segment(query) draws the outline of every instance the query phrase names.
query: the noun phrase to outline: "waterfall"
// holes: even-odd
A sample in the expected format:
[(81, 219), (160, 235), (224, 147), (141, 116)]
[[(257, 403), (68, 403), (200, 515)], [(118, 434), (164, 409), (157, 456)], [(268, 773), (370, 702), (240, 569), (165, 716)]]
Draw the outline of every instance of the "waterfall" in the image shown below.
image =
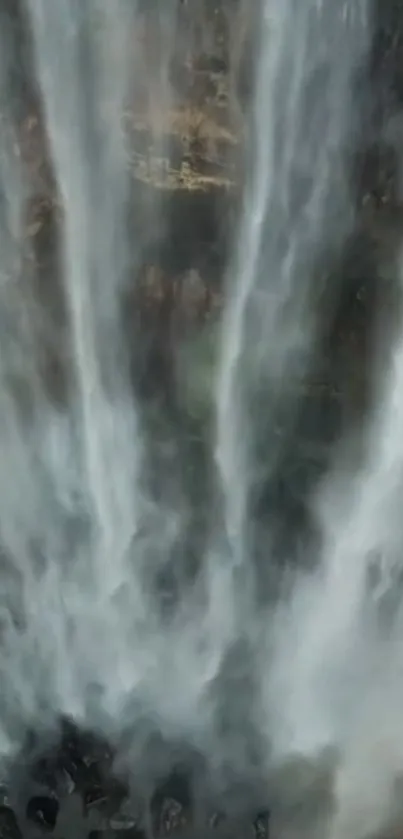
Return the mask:
[[(165, 259), (172, 306), (184, 270), (186, 243), (171, 234), (175, 224), (187, 225), (194, 199), (196, 228), (211, 190), (230, 191), (210, 148), (231, 136), (211, 89), (231, 78), (230, 101), (237, 83), (225, 63), (220, 35), (212, 72), (198, 68), (210, 38), (199, 33), (221, 9), (174, 2), (144, 4), (138, 0), (23, 0), (19, 12), (29, 45), (30, 91), (37, 114), (21, 117), (14, 75), (18, 62), (12, 12), (0, 12), (0, 47), (0, 399), (0, 755), (5, 771), (33, 731), (52, 729), (63, 716), (112, 740), (122, 766), (158, 777), (182, 749), (197, 754), (208, 767), (205, 787), (226, 795), (231, 784), (274, 798), (280, 812), (292, 810), (289, 787), (307, 798), (306, 773), (330, 776), (331, 804), (309, 824), (318, 834), (362, 839), (384, 825), (395, 811), (395, 786), (402, 770), (400, 643), (402, 639), (400, 525), (403, 422), (403, 330), (399, 309), (382, 380), (373, 373), (372, 404), (362, 423), (362, 454), (341, 467), (345, 437), (334, 446), (325, 467), (304, 500), (317, 537), (283, 568), (277, 566), (275, 523), (279, 515), (273, 490), (302, 413), (301, 395), (323, 351), (324, 300), (338, 298), (332, 268), (340, 265), (358, 224), (353, 168), (369, 81), (373, 20), (371, 0), (258, 0), (249, 56), (252, 80), (244, 112), (237, 102), (236, 126), (243, 120), (243, 177), (221, 274), (220, 311), (214, 319), (216, 360), (208, 416), (202, 429), (202, 454), (186, 462), (185, 429), (195, 428), (176, 392), (168, 408), (154, 381), (147, 396), (147, 354), (141, 343), (154, 340), (140, 304), (142, 270), (154, 278)], [(52, 270), (35, 263), (31, 218), (40, 180), (54, 221)], [(22, 138), (28, 120), (36, 120), (46, 161), (38, 171), (25, 159)], [(205, 533), (194, 538), (189, 484), (203, 483)], [(264, 559), (257, 557), (259, 499), (267, 497)], [(162, 308), (171, 355), (163, 370), (175, 365), (175, 336), (169, 306)], [(272, 592), (263, 591), (257, 569), (262, 560), (277, 580)], [(174, 163), (186, 118), (193, 133), (179, 165)], [(392, 267), (401, 296), (401, 256)], [(157, 471), (167, 446), (172, 469)], [(146, 151), (133, 151), (131, 129)], [(172, 70), (177, 55), (182, 63), (179, 82)], [(164, 287), (154, 292), (153, 306), (168, 291)], [(191, 85), (196, 72), (204, 94)], [(210, 131), (203, 159), (203, 130)]]

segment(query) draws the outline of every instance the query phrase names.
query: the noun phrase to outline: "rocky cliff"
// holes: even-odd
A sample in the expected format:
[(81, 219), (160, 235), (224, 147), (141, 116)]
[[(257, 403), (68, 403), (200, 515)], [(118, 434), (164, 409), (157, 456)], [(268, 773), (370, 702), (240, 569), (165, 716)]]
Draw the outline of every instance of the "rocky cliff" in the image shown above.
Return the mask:
[[(219, 309), (225, 266), (234, 233), (244, 178), (243, 151), (253, 73), (255, 22), (249, 5), (242, 0), (212, 0), (203, 4), (177, 3), (175, 15), (162, 13), (159, 3), (145, 3), (133, 31), (133, 78), (130, 99), (121, 121), (127, 140), (127, 164), (132, 196), (131, 236), (139, 243), (133, 271), (132, 298), (149, 312), (163, 309), (163, 319), (174, 317), (176, 330), (180, 323), (204, 318)], [(372, 295), (373, 278), (368, 276), (380, 273), (400, 236), (401, 214), (398, 190), (396, 141), (403, 90), (401, 75), (401, 4), (396, 0), (383, 0), (376, 5), (371, 70), (371, 89), (363, 120), (365, 124), (352, 170), (352, 186), (356, 194), (357, 214), (356, 230), (347, 246), (341, 269), (348, 285), (347, 298), (356, 300), (352, 306), (342, 303), (343, 315), (334, 316), (336, 332), (342, 329), (344, 342), (354, 331), (355, 311), (361, 310)], [(31, 196), (26, 209), (26, 257), (41, 267), (41, 282), (53, 274), (59, 210), (41, 117), (41, 106), (33, 81), (29, 34), (22, 9), (17, 2), (9, 4), (8, 21), (12, 59), (10, 63), (19, 129), (18, 152), (27, 170)], [(175, 29), (175, 51), (169, 44)]]

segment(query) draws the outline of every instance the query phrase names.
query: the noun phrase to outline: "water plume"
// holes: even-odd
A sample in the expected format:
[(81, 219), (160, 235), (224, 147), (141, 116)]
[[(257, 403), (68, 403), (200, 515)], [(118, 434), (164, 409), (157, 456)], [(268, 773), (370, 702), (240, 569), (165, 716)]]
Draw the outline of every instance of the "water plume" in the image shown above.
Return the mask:
[(327, 3), (266, 3), (262, 4), (260, 50), (252, 115), (253, 121), (250, 170), (238, 240), (228, 279), (228, 302), (224, 316), (221, 360), (217, 385), (217, 434), (216, 457), (223, 490), (227, 534), (236, 564), (248, 556), (248, 501), (258, 469), (253, 454), (252, 411), (261, 412), (263, 398), (270, 400), (269, 420), (264, 432), (272, 439), (265, 473), (273, 472), (278, 446), (275, 433), (280, 411), (293, 410), (290, 402), (284, 409), (285, 392), (294, 390), (306, 370), (315, 336), (315, 304), (321, 293), (321, 258), (328, 248), (337, 249), (351, 225), (351, 203), (348, 195), (346, 157), (354, 130), (352, 90), (366, 38), (366, 3), (335, 8)]
[(319, 493), (318, 506), (322, 537), (320, 564), (314, 576), (298, 581), (278, 649), (278, 671), (286, 675), (283, 689), (287, 698), (282, 709), (284, 728), (279, 724), (278, 741), (281, 746), (314, 755), (323, 747), (333, 745), (339, 754), (335, 788), (337, 813), (330, 834), (362, 837), (381, 829), (400, 816), (397, 791), (401, 772), (402, 749), (398, 723), (402, 691), (399, 647), (401, 643), (401, 571), (400, 548), (401, 530), (399, 509), (401, 489), (401, 387), (402, 365), (401, 332), (400, 326), (383, 377), (383, 384), (378, 383), (372, 416), (367, 431), (362, 466), (356, 471), (328, 475)]
[[(48, 301), (58, 299), (57, 316), (37, 292), (45, 278), (36, 277), (25, 229), (35, 186), (20, 149), (21, 120), (10, 93), (13, 56), (6, 47), (7, 27), (0, 31), (0, 467), (0, 622), (1, 634), (0, 759), (18, 755), (29, 731), (46, 733), (62, 716), (113, 741), (118, 763), (146, 793), (184, 755), (206, 799), (221, 797), (236, 815), (270, 798), (279, 835), (305, 832), (361, 839), (400, 818), (398, 796), (403, 750), (398, 730), (402, 683), (399, 653), (402, 636), (400, 522), (403, 357), (401, 328), (390, 352), (388, 376), (376, 393), (359, 464), (329, 470), (311, 494), (311, 516), (318, 534), (309, 568), (277, 574), (274, 526), (266, 530), (265, 561), (281, 581), (272, 593), (259, 591), (256, 497), (275, 482), (289, 438), (298, 426), (301, 393), (320, 353), (322, 306), (332, 265), (339, 260), (356, 220), (352, 183), (362, 92), (371, 34), (370, 0), (339, 3), (328, 0), (261, 0), (255, 7), (254, 71), (244, 130), (246, 182), (226, 264), (222, 311), (213, 326), (220, 330), (211, 414), (201, 434), (207, 487), (201, 494), (208, 524), (202, 539), (193, 538), (191, 508), (179, 456), (188, 419), (179, 413), (177, 394), (158, 402), (159, 426), (142, 389), (144, 325), (139, 314), (134, 339), (125, 308), (144, 265), (155, 269), (170, 221), (165, 193), (173, 182), (187, 213), (194, 184), (182, 170), (173, 172), (173, 112), (183, 118), (182, 96), (192, 96), (189, 79), (172, 80), (176, 52), (184, 58), (184, 75), (198, 72), (194, 45), (203, 43), (204, 7), (123, 0), (24, 0), (22, 15), (32, 46), (33, 97), (38, 103), (57, 215), (56, 256)], [(59, 398), (55, 399), (44, 362), (48, 342), (61, 356)], [(129, 144), (132, 128), (147, 144), (142, 170)], [(163, 427), (171, 451), (171, 468), (159, 471)], [(199, 213), (213, 178), (200, 178)], [(238, 82), (231, 66), (228, 98), (232, 101)], [(270, 501), (268, 520), (274, 523), (279, 509)], [(241, 65), (241, 45), (235, 37), (237, 73)], [(223, 74), (221, 52), (211, 76)], [(237, 5), (246, 32), (244, 2)], [(193, 482), (202, 482), (197, 460)]]

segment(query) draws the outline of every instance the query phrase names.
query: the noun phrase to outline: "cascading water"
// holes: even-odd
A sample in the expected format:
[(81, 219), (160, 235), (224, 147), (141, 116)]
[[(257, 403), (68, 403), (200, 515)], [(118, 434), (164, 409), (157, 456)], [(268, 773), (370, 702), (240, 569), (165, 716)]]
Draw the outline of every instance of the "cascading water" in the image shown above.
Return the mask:
[[(345, 4), (339, 9), (328, 3), (267, 3), (262, 6), (261, 58), (258, 65), (252, 135), (251, 176), (241, 227), (239, 245), (229, 279), (229, 299), (224, 319), (222, 355), (217, 392), (217, 460), (222, 480), (227, 529), (234, 559), (239, 562), (247, 548), (245, 537), (248, 527), (248, 497), (258, 467), (253, 460), (247, 412), (255, 387), (263, 380), (272, 411), (266, 435), (275, 434), (279, 405), (289, 384), (295, 387), (306, 368), (314, 335), (314, 303), (321, 294), (321, 278), (317, 268), (319, 260), (329, 246), (337, 246), (349, 230), (351, 211), (346, 180), (346, 157), (354, 122), (351, 91), (366, 39), (366, 3)], [(273, 470), (278, 444), (271, 447), (267, 471)]]
[[(124, 125), (133, 105), (133, 76), (156, 70), (148, 85), (151, 132), (162, 172), (170, 144), (163, 141), (163, 125), (175, 103), (169, 68), (185, 29), (177, 25), (182, 4), (151, 8), (157, 40), (137, 54), (143, 4), (126, 0), (24, 0), (22, 15), (31, 40), (33, 65), (58, 207), (58, 259), (54, 280), (62, 301), (62, 326), (37, 298), (25, 235), (26, 209), (34, 185), (19, 152), (19, 125), (12, 94), (13, 57), (7, 47), (7, 25), (0, 34), (0, 187), (0, 442), (1, 646), (0, 749), (5, 768), (22, 746), (28, 731), (46, 731), (62, 715), (113, 740), (126, 767), (145, 768), (148, 734), (200, 753), (207, 764), (211, 788), (231, 777), (261, 782), (256, 800), (278, 788), (278, 768), (303, 758), (321, 771), (324, 749), (331, 746), (334, 800), (319, 830), (360, 839), (386, 822), (403, 759), (399, 729), (401, 616), (398, 607), (386, 630), (378, 613), (377, 590), (384, 596), (399, 566), (399, 521), (402, 351), (399, 340), (369, 429), (363, 465), (343, 482), (332, 472), (324, 477), (312, 504), (321, 538), (315, 571), (296, 571), (286, 599), (262, 605), (255, 573), (253, 504), (260, 487), (269, 485), (282, 459), (281, 423), (292, 425), (299, 409), (298, 394), (315, 354), (326, 264), (337, 259), (355, 221), (349, 180), (358, 120), (358, 77), (364, 76), (371, 31), (371, 0), (337, 3), (332, 0), (260, 0), (259, 33), (245, 154), (247, 182), (227, 275), (214, 400), (214, 439), (210, 449), (218, 505), (194, 579), (185, 581), (168, 609), (163, 606), (159, 581), (186, 538), (187, 510), (175, 509), (169, 491), (154, 496), (148, 474), (150, 449), (160, 445), (146, 427), (147, 415), (135, 380), (140, 358), (131, 362), (123, 315), (126, 290), (153, 237), (133, 236), (130, 226), (134, 186)], [(49, 338), (63, 350), (64, 396), (56, 405), (43, 372), (43, 340)], [(164, 226), (164, 201), (148, 210), (150, 225)], [(371, 562), (381, 579), (374, 594), (370, 587)], [(236, 691), (228, 673), (239, 665)], [(249, 736), (259, 739), (259, 748), (249, 750)], [(270, 564), (272, 543), (268, 533), (266, 562)]]
[[(402, 368), (401, 330), (400, 326), (383, 384), (377, 387), (375, 401), (367, 432), (363, 462), (358, 470), (331, 473), (320, 488), (317, 510), (322, 536), (320, 563), (315, 574), (296, 585), (286, 622), (281, 614), (275, 667), (285, 699), (281, 714), (277, 717), (280, 748), (316, 755), (325, 746), (334, 746), (340, 762), (336, 781), (337, 811), (331, 835), (363, 836), (381, 829), (385, 822), (402, 819), (397, 789), (402, 765), (402, 739), (400, 735), (400, 712), (402, 692), (400, 653), (402, 636), (400, 539), (401, 456), (400, 451)], [(397, 275), (401, 276), (401, 256), (397, 266)]]

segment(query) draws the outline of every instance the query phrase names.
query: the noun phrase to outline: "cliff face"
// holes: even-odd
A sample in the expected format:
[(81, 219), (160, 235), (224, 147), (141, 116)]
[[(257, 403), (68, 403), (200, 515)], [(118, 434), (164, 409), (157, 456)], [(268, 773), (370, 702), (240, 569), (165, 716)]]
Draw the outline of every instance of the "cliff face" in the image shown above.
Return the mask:
[[(227, 232), (233, 228), (239, 193), (244, 181), (243, 156), (245, 112), (249, 106), (253, 75), (253, 61), (256, 51), (256, 23), (245, 0), (213, 0), (199, 5), (184, 1), (171, 6), (176, 12), (162, 13), (160, 3), (145, 4), (133, 28), (133, 63), (130, 96), (122, 120), (127, 139), (128, 165), (133, 187), (133, 206), (141, 209), (133, 219), (148, 263), (157, 254), (163, 270), (199, 269), (201, 248), (208, 268), (224, 258)], [(378, 126), (389, 124), (403, 102), (403, 83), (401, 79), (401, 3), (397, 0), (385, 0), (377, 5), (371, 64), (373, 101), (369, 105), (363, 136), (352, 176), (360, 203), (374, 211), (395, 200), (396, 166), (393, 131), (386, 138)], [(25, 18), (16, 1), (2, 17), (8, 21), (10, 33), (10, 73), (19, 115), (21, 154), (29, 169), (33, 199), (29, 219), (29, 235), (35, 235), (44, 205), (55, 202), (44, 133), (40, 128), (41, 110), (32, 81), (32, 57)], [(161, 207), (159, 216), (170, 220), (163, 234), (155, 240), (147, 231), (151, 223), (143, 208)]]
[[(141, 4), (132, 32), (133, 51), (130, 90), (121, 126), (126, 138), (130, 191), (129, 236), (136, 246), (127, 286), (127, 311), (150, 345), (158, 346), (166, 373), (175, 363), (172, 333), (187, 340), (190, 331), (201, 326), (220, 311), (224, 276), (236, 227), (244, 179), (244, 150), (257, 41), (256, 19), (247, 0), (211, 0), (200, 4), (185, 0), (163, 8), (159, 2)], [(328, 310), (323, 327), (330, 359), (328, 369), (339, 367), (340, 357), (351, 367), (351, 357), (365, 356), (368, 331), (381, 294), (387, 303), (389, 286), (380, 277), (388, 273), (400, 235), (401, 219), (397, 141), (403, 99), (402, 64), (402, 3), (398, 0), (381, 0), (375, 6), (370, 88), (366, 87), (361, 133), (351, 167), (351, 188), (356, 197), (356, 225), (338, 266), (329, 266), (329, 276), (344, 289), (337, 303)], [(9, 81), (15, 93), (14, 99), (18, 154), (30, 186), (25, 211), (25, 259), (43, 301), (52, 299), (56, 322), (63, 319), (63, 301), (55, 279), (58, 261), (58, 235), (61, 212), (49, 157), (38, 94), (35, 87), (29, 30), (22, 6), (15, 0), (2, 14), (9, 31)], [(59, 369), (58, 349), (53, 346), (50, 368)], [(335, 388), (344, 388), (343, 375)]]
[[(187, 3), (172, 3), (167, 13), (161, 12), (161, 5), (146, 3), (133, 24), (133, 53), (129, 95), (122, 122), (127, 151), (127, 167), (130, 189), (129, 236), (133, 246), (133, 263), (128, 281), (128, 297), (136, 310), (141, 309), (145, 319), (152, 322), (163, 343), (171, 327), (166, 324), (174, 318), (176, 327), (203, 318), (216, 309), (227, 257), (229, 240), (234, 229), (242, 179), (243, 124), (238, 88), (245, 87), (244, 56), (250, 25), (243, 2), (196, 4), (199, 13)], [(44, 295), (57, 296), (54, 279), (58, 258), (58, 234), (61, 212), (46, 139), (41, 104), (34, 83), (32, 52), (26, 18), (17, 4), (10, 6), (7, 17), (12, 55), (11, 59), (17, 108), (17, 154), (22, 163), (30, 191), (25, 210), (26, 259)]]
[[(200, 3), (174, 2), (164, 9), (160, 3), (141, 3), (130, 34), (132, 45), (130, 83), (121, 125), (126, 144), (129, 191), (128, 234), (132, 260), (127, 270), (125, 317), (135, 355), (140, 344), (144, 370), (160, 371), (160, 375), (143, 374), (164, 383), (163, 391), (170, 391), (178, 351), (192, 330), (204, 329), (205, 323), (219, 312), (225, 268), (238, 213), (243, 181), (244, 113), (248, 103), (252, 68), (250, 44), (254, 22), (245, 0)], [(35, 65), (29, 27), (23, 5), (17, 0), (2, 11), (1, 18), (7, 28), (10, 50), (7, 81), (13, 92), (14, 153), (27, 187), (24, 215), (23, 251), (19, 274), (30, 277), (40, 306), (45, 309), (49, 328), (40, 338), (45, 377), (54, 398), (62, 399), (65, 385), (64, 297), (60, 284), (60, 236), (62, 212), (48, 146), (42, 104), (35, 82)]]

